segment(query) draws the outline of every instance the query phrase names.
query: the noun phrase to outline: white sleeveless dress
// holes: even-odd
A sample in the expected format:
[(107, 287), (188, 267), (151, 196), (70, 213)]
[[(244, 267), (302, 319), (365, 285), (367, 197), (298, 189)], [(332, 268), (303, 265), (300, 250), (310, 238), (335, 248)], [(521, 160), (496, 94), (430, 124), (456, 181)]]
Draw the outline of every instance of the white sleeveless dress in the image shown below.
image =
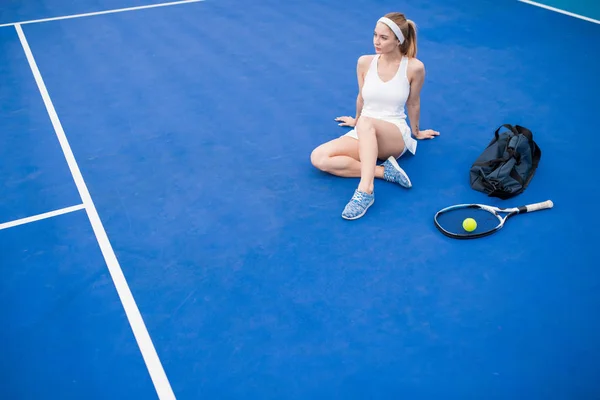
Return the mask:
[[(406, 74), (408, 63), (408, 57), (403, 57), (397, 72), (392, 79), (386, 82), (382, 81), (379, 76), (377, 70), (377, 66), (380, 55), (376, 55), (373, 59), (365, 76), (362, 90), (363, 104), (361, 115), (390, 122), (398, 127), (402, 135), (405, 146), (405, 151), (410, 151), (413, 155), (416, 153), (417, 141), (411, 135), (411, 130), (406, 121), (405, 105), (410, 92), (410, 84)], [(358, 139), (355, 128), (343, 135)]]

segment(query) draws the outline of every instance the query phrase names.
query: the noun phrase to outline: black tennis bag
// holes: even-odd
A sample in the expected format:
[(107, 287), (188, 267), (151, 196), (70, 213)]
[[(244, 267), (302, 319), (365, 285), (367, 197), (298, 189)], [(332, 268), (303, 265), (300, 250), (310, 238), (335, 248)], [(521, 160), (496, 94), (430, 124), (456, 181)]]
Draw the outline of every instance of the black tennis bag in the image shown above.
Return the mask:
[[(473, 189), (484, 193), (491, 197), (506, 199), (513, 197), (523, 192), (529, 184), (534, 175), (541, 157), (541, 150), (534, 141), (532, 132), (527, 128), (517, 125), (504, 124), (496, 130), (495, 136), (486, 148), (471, 166), (470, 171), (470, 184)], [(500, 133), (503, 127), (509, 130)]]

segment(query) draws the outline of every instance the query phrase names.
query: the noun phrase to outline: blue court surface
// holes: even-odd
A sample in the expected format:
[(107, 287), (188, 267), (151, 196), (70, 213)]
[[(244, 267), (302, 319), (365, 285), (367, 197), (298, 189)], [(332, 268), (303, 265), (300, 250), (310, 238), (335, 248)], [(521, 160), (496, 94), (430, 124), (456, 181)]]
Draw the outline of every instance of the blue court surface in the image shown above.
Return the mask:
[[(600, 265), (597, 254), (600, 197), (597, 112), (600, 105), (600, 25), (515, 0), (425, 0), (421, 1), (313, 0), (210, 0), (146, 7), (160, 2), (133, 0), (30, 0), (1, 2), (0, 11), (0, 172), (3, 182), (0, 204), (0, 399), (596, 399), (600, 397)], [(376, 202), (362, 219), (347, 222), (340, 217), (359, 180), (322, 174), (310, 164), (311, 149), (346, 132), (333, 118), (355, 113), (357, 58), (373, 52), (371, 35), (377, 18), (391, 11), (402, 11), (418, 25), (418, 55), (428, 70), (421, 103), (421, 126), (442, 132), (435, 140), (419, 141), (417, 153), (398, 160), (415, 185), (409, 191), (377, 179)], [(525, 192), (512, 200), (490, 198), (469, 188), (469, 167), (504, 122), (529, 127), (542, 151), (539, 169)], [(553, 209), (513, 217), (498, 234), (462, 242), (445, 237), (433, 225), (434, 212), (452, 204), (473, 202), (512, 207), (551, 199)]]

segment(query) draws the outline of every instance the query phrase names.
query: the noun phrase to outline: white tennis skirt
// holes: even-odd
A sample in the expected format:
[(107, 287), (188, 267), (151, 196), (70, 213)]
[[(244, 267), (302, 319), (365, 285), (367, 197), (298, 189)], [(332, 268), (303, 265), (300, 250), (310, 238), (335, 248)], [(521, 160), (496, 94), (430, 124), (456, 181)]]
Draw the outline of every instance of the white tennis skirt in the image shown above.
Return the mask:
[[(411, 135), (411, 130), (407, 123), (405, 119), (398, 119), (400, 120), (392, 119), (380, 119), (392, 123), (398, 127), (402, 135), (404, 143), (404, 149), (402, 153), (398, 158), (403, 155), (406, 151), (410, 151), (411, 154), (416, 154), (417, 142)], [(358, 139), (357, 131), (353, 129), (341, 136), (348, 136), (353, 138)]]

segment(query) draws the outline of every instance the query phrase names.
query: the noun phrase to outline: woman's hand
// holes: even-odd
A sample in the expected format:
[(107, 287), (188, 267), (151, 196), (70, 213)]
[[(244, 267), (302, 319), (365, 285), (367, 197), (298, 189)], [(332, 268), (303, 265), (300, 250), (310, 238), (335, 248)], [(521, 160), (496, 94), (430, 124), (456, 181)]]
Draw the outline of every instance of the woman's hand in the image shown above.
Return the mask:
[(427, 130), (420, 130), (416, 136), (417, 139), (432, 139), (436, 136), (439, 136), (440, 133), (436, 131), (429, 129)]
[(340, 122), (338, 125), (341, 126), (345, 126), (354, 127), (356, 123), (356, 122), (355, 118), (347, 116), (343, 116), (335, 118), (335, 121)]

